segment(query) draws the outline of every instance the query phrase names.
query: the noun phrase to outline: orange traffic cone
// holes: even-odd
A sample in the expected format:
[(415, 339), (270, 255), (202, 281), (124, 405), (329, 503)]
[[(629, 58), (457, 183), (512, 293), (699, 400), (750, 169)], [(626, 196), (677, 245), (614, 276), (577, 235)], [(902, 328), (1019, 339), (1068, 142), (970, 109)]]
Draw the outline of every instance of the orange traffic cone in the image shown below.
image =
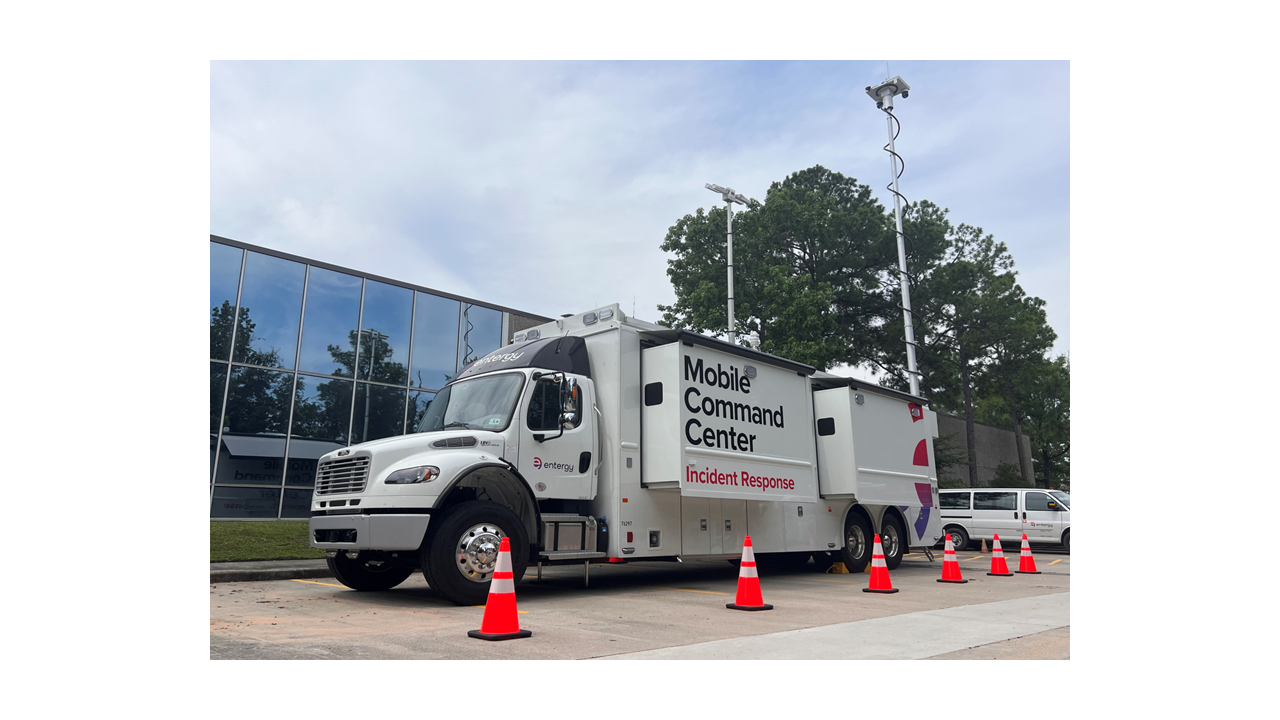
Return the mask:
[(773, 609), (773, 605), (763, 603), (757, 568), (750, 536), (745, 536), (735, 602), (726, 604), (727, 608), (740, 610), (755, 611), (769, 610)]
[(1036, 568), (1033, 556), (1031, 552), (1027, 535), (1023, 532), (1021, 546), (1020, 561), (1018, 573), (1029, 574), (1041, 574)]
[(998, 534), (995, 534), (993, 543), (991, 571), (986, 575), (1001, 576), (1012, 576), (1013, 574), (1008, 570), (1001, 546)]
[(938, 582), (955, 583), (967, 583), (968, 581), (962, 578), (952, 539), (950, 533), (947, 533), (945, 542), (942, 578), (937, 580)]
[(491, 583), (482, 621), (482, 627), (478, 630), (468, 631), (468, 636), (491, 641), (531, 637), (531, 630), (520, 630), (514, 587), (514, 579), (508, 537), (503, 537), (500, 542), (499, 553)]
[(884, 557), (880, 537), (877, 533), (874, 537), (873, 551), (871, 563), (870, 584), (868, 588), (863, 588), (863, 592), (888, 593), (895, 593), (899, 590), (892, 587)]

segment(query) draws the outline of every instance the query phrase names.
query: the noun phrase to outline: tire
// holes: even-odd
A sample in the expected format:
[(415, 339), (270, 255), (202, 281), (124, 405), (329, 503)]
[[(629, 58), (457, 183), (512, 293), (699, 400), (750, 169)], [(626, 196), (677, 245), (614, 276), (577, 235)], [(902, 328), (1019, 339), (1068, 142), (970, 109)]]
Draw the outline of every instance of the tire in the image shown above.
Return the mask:
[(1065, 531), (1062, 537), (1062, 543), (1066, 552), (1070, 555), (1070, 530)]
[(870, 562), (872, 545), (872, 535), (869, 523), (863, 516), (855, 512), (850, 512), (846, 519), (844, 535), (845, 541), (840, 553), (840, 558), (851, 573), (862, 573)]
[(327, 558), (327, 564), (336, 579), (344, 585), (358, 591), (385, 591), (397, 586), (405, 580), (414, 572), (413, 568), (392, 565), (381, 553), (365, 551), (355, 560), (348, 558), (345, 552), (339, 552), (336, 556)]
[(812, 554), (814, 562), (813, 571), (820, 573), (825, 573), (834, 563), (838, 559), (837, 555), (824, 551), (819, 551)]
[(887, 569), (891, 570), (895, 569), (900, 565), (906, 550), (906, 535), (900, 520), (890, 513), (886, 513), (882, 521), (881, 538)]
[(967, 532), (962, 527), (956, 526), (952, 526), (945, 531), (952, 539), (953, 547), (956, 553), (963, 552), (968, 545), (969, 539)]
[(458, 605), (469, 606), (486, 604), (501, 537), (508, 537), (515, 583), (520, 581), (528, 565), (529, 545), (523, 524), (513, 511), (498, 503), (487, 501), (468, 501), (448, 509), (431, 525), (422, 550), (423, 575), (429, 586), (444, 598)]

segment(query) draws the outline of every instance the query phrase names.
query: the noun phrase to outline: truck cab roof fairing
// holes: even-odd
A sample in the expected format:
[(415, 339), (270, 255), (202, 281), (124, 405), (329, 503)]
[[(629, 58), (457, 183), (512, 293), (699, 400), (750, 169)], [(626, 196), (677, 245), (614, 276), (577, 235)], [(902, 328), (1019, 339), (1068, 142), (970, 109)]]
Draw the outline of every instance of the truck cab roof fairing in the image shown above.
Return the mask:
[(584, 338), (573, 336), (547, 338), (504, 346), (473, 362), (464, 368), (453, 380), (459, 380), (496, 371), (517, 368), (536, 368), (569, 373), (590, 378), (590, 372), (587, 348)]

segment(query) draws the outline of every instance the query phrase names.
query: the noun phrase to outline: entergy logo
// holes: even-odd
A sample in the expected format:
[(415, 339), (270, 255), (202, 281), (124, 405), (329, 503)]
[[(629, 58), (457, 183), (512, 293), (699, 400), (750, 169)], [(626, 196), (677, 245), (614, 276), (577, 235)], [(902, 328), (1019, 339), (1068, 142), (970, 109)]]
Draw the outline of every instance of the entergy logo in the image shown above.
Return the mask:
[(540, 469), (542, 466), (542, 460), (538, 457), (534, 456), (533, 463), (535, 469)]

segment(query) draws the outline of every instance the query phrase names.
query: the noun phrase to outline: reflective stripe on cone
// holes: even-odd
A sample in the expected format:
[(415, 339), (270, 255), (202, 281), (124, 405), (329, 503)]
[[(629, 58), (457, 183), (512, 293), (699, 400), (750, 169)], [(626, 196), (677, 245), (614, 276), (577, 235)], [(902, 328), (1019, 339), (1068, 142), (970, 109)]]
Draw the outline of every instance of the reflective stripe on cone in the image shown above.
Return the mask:
[(942, 574), (942, 578), (937, 580), (937, 582), (955, 583), (967, 583), (968, 581), (962, 578), (959, 563), (956, 557), (953, 542), (949, 533), (946, 536)]

